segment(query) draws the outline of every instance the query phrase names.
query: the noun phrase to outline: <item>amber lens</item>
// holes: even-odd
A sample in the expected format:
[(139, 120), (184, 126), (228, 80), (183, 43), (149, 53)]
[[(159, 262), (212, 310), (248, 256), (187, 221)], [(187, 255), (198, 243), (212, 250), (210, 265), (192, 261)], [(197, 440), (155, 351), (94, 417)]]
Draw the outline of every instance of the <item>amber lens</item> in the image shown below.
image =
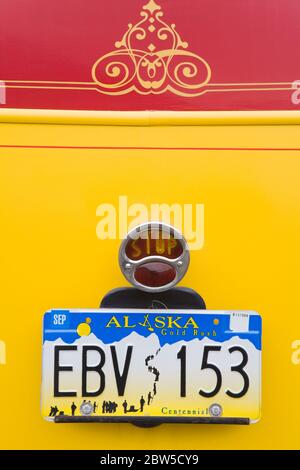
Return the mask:
[(167, 234), (160, 230), (149, 230), (148, 232), (144, 232), (137, 238), (129, 240), (125, 248), (125, 252), (128, 258), (134, 261), (142, 259), (151, 256), (162, 256), (168, 259), (177, 259), (183, 252), (181, 240), (175, 239), (173, 235)]

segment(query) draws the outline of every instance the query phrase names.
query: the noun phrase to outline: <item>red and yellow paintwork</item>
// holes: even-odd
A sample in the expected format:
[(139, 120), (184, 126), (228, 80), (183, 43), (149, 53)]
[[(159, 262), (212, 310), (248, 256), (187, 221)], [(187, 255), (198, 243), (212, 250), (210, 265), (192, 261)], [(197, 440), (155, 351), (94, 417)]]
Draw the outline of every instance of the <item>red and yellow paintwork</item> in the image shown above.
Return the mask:
[[(212, 0), (162, 0), (144, 10), (147, 1), (127, 1), (73, 0), (42, 2), (35, 0), (1, 0), (0, 79), (6, 88), (6, 103), (0, 106), (1, 301), (0, 340), (6, 345), (7, 364), (0, 364), (1, 442), (2, 448), (150, 448), (154, 449), (298, 448), (300, 366), (295, 359), (295, 343), (300, 337), (299, 303), (300, 225), (300, 124), (299, 105), (292, 97), (299, 68), (300, 5), (297, 0), (234, 1)], [(95, 308), (108, 290), (125, 284), (117, 262), (118, 240), (100, 241), (96, 235), (98, 205), (105, 202), (117, 205), (119, 195), (128, 195), (128, 203), (205, 203), (204, 248), (192, 253), (190, 269), (183, 283), (201, 293), (210, 309), (255, 309), (263, 316), (263, 375), (262, 420), (251, 427), (167, 425), (151, 429), (139, 429), (129, 425), (81, 425), (55, 426), (44, 421), (40, 414), (41, 344), (41, 325), (43, 312), (54, 307)], [(132, 69), (132, 56), (128, 51), (128, 23), (134, 24), (146, 18), (139, 50), (143, 52), (146, 66), (138, 76), (136, 67), (128, 84), (116, 85), (118, 70), (112, 66), (108, 80), (99, 58), (111, 59), (121, 49), (122, 63)], [(145, 42), (158, 28), (159, 19), (166, 22), (166, 37)], [(174, 70), (183, 58), (199, 65), (199, 69), (185, 64), (177, 79)], [(169, 71), (163, 77), (152, 64), (157, 59)]]
[[(90, 0), (87, 8), (82, 0), (72, 0), (41, 2), (34, 0), (2, 0), (1, 5), (1, 21), (0, 78), (7, 86), (7, 108), (91, 110), (240, 110), (281, 110), (296, 109), (291, 100), (291, 91), (293, 84), (299, 77), (299, 4), (298, 0), (259, 0), (245, 1), (200, 0), (162, 0), (146, 9), (147, 0), (114, 1)], [(124, 94), (99, 84), (102, 80), (104, 85), (115, 84), (114, 70), (110, 69), (110, 75), (94, 67), (102, 57), (130, 47), (140, 51), (151, 61), (158, 57), (173, 57), (169, 67), (170, 75), (159, 88), (150, 90), (139, 85), (138, 77), (123, 88)], [(188, 86), (203, 82), (203, 86), (182, 90), (174, 81), (174, 66), (189, 60), (198, 68), (199, 75), (187, 79)], [(111, 56), (103, 62), (107, 65), (115, 58), (129, 67), (132, 74), (132, 62), (128, 49), (126, 54)], [(156, 37), (162, 21), (167, 25), (166, 38)], [(161, 79), (161, 70), (157, 67), (151, 81)], [(128, 24), (133, 25), (131, 37), (123, 37), (129, 29)], [(166, 87), (174, 84), (175, 91), (160, 92)], [(174, 49), (194, 55), (174, 55)], [(132, 85), (137, 86), (139, 92), (128, 92)], [(138, 32), (133, 27), (145, 19)], [(136, 37), (139, 32), (146, 35), (141, 40)], [(145, 79), (145, 71), (140, 68), (141, 74)], [(183, 78), (183, 67), (179, 74)]]

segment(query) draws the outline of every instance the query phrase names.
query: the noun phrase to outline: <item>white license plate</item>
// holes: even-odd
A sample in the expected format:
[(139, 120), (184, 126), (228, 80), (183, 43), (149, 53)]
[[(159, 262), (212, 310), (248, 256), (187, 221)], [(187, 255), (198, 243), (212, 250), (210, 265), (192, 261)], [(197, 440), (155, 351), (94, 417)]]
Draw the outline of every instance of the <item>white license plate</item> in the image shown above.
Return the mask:
[(95, 310), (53, 310), (46, 313), (44, 319), (42, 400), (42, 413), (45, 418), (56, 422), (107, 421), (112, 422), (131, 421), (142, 424), (163, 422), (238, 423), (245, 424), (257, 421), (260, 416), (261, 358), (261, 318), (256, 312), (238, 311), (99, 309)]

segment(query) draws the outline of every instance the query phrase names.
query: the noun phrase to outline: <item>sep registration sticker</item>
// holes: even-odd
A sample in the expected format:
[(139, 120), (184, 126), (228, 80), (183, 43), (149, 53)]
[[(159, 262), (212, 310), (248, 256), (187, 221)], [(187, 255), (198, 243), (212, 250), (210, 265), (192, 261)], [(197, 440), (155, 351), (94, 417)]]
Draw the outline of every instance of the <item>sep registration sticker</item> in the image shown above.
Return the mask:
[(100, 309), (96, 310), (51, 310), (44, 317), (42, 403), (42, 414), (46, 419), (56, 422), (114, 422), (157, 423), (161, 422), (230, 423), (246, 424), (256, 422), (260, 417), (261, 375), (261, 318), (256, 312), (238, 311)]

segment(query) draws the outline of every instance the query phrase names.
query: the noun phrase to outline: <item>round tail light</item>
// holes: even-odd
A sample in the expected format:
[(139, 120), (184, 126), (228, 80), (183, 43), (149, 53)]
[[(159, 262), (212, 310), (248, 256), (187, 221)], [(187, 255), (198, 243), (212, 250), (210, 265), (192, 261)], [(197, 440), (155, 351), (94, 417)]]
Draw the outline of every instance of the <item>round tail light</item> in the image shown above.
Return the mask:
[(119, 261), (121, 269), (125, 277), (131, 284), (140, 289), (149, 292), (158, 292), (166, 290), (172, 287), (178, 283), (186, 273), (189, 263), (189, 253), (187, 244), (181, 233), (172, 227), (166, 224), (158, 222), (150, 222), (141, 225), (131, 230), (121, 244), (119, 255)]

